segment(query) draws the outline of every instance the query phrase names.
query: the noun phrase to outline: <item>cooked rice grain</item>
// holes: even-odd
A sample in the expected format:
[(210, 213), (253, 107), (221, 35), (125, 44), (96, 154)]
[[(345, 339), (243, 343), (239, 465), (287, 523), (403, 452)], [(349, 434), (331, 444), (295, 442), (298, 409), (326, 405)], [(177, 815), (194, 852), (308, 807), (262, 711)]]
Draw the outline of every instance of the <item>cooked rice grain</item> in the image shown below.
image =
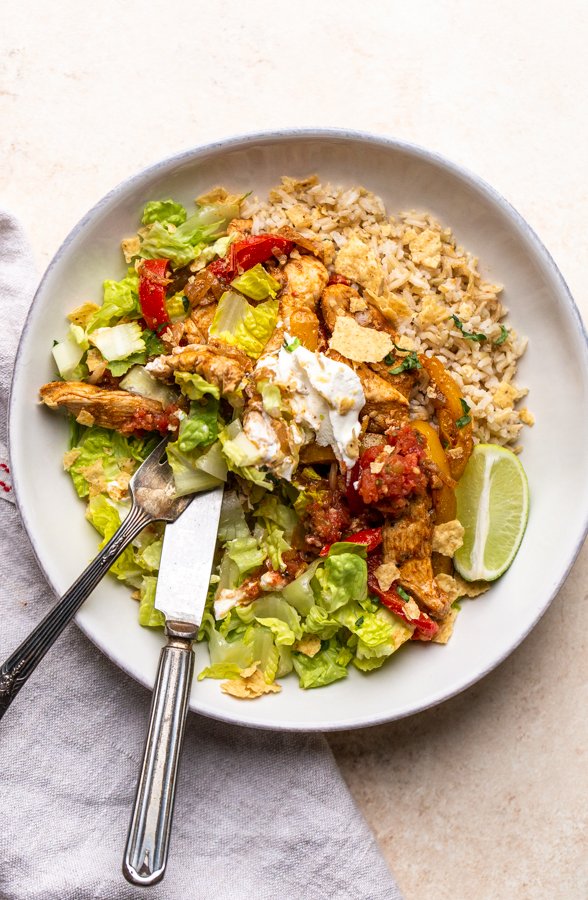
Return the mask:
[[(524, 424), (533, 424), (532, 416), (527, 409), (517, 410), (516, 405), (528, 392), (514, 383), (517, 362), (525, 350), (528, 341), (509, 326), (507, 339), (498, 345), (507, 311), (499, 300), (501, 286), (486, 281), (479, 273), (477, 259), (457, 245), (450, 229), (442, 226), (429, 214), (409, 211), (395, 218), (388, 215), (380, 198), (361, 187), (348, 188), (320, 183), (315, 175), (300, 179), (284, 177), (281, 184), (270, 191), (267, 203), (251, 197), (244, 205), (242, 215), (253, 218), (253, 233), (287, 226), (294, 227), (305, 237), (317, 236), (329, 242), (327, 261), (331, 268), (336, 267), (337, 254), (352, 238), (360, 240), (375, 256), (381, 268), (381, 281), (375, 293), (393, 316), (399, 343), (404, 347), (437, 356), (453, 375), (471, 409), (475, 438), (480, 441), (509, 445), (516, 441)], [(431, 391), (424, 383), (413, 401), (413, 416), (430, 419), (433, 414)], [(467, 333), (485, 335), (486, 341), (465, 338), (452, 317), (456, 316)]]

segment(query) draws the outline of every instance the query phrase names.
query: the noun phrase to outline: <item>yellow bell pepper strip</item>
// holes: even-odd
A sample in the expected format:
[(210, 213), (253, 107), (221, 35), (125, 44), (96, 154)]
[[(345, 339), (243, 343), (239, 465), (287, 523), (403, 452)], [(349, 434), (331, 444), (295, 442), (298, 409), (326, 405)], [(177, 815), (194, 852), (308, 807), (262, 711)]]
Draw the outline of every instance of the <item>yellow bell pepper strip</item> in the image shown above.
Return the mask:
[(438, 358), (419, 354), (419, 360), (422, 366), (426, 370), (438, 393), (438, 398), (433, 400), (437, 416), (440, 437), (446, 446), (446, 450), (457, 451), (447, 455), (450, 473), (453, 480), (458, 480), (462, 475), (473, 448), (473, 434), (470, 416), (464, 416), (464, 408), (459, 388), (457, 384)]
[(426, 442), (426, 453), (430, 460), (436, 464), (441, 473), (443, 482), (440, 488), (433, 489), (433, 503), (435, 510), (435, 518), (436, 524), (451, 521), (456, 517), (456, 500), (448, 461), (435, 428), (428, 423), (420, 420), (413, 420), (410, 425), (422, 434)]

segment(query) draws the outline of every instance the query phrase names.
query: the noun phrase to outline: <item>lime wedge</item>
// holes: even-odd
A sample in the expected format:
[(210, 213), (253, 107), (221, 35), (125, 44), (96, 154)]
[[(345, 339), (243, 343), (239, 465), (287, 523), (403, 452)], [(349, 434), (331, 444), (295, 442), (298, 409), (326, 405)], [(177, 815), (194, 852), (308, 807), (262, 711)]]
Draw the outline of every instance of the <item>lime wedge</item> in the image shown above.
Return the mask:
[(465, 529), (463, 546), (455, 552), (454, 563), (459, 574), (468, 581), (481, 580), (493, 581), (502, 575), (511, 564), (518, 550), (527, 524), (529, 505), (529, 492), (527, 478), (518, 457), (511, 451), (495, 444), (480, 444), (475, 447), (456, 489), (457, 505), (457, 517)]

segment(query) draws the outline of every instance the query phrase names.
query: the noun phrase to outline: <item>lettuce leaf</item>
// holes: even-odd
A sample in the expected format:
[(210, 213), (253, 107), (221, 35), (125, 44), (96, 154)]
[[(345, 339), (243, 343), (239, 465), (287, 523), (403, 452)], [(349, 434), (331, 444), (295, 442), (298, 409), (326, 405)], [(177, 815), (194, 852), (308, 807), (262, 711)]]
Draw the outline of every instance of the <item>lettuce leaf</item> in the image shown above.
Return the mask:
[(217, 440), (219, 431), (218, 413), (219, 401), (213, 397), (209, 397), (204, 403), (191, 402), (189, 415), (181, 420), (177, 441), (181, 453), (187, 453), (198, 447), (207, 447)]
[(224, 542), (237, 538), (250, 536), (250, 532), (239, 497), (235, 491), (226, 491), (223, 497), (218, 533), (218, 539)]
[(103, 292), (104, 296), (103, 303), (90, 318), (87, 325), (87, 333), (101, 327), (109, 326), (122, 317), (131, 318), (140, 318), (142, 314), (138, 298), (138, 275), (134, 267), (129, 267), (127, 276), (120, 281), (106, 280), (103, 285)]
[(352, 600), (359, 602), (367, 596), (367, 565), (364, 559), (355, 553), (346, 552), (327, 557), (323, 568), (317, 570), (316, 576), (321, 587), (321, 595), (318, 603), (328, 612), (333, 612)]
[(231, 680), (240, 676), (241, 669), (236, 663), (218, 663), (204, 668), (198, 675), (197, 681), (200, 681), (206, 678), (217, 679), (224, 679)]
[(275, 298), (277, 293), (280, 289), (280, 285), (259, 263), (243, 273), (231, 282), (231, 286), (241, 293), (250, 298), (257, 301), (265, 300), (268, 297)]
[(141, 235), (140, 255), (146, 258), (168, 258), (174, 267), (184, 266), (197, 258), (207, 245), (215, 242), (225, 231), (230, 220), (238, 214), (238, 205), (218, 203), (201, 206), (190, 216), (177, 227), (168, 219), (166, 223), (155, 219)]
[(194, 401), (202, 399), (205, 395), (209, 395), (218, 400), (220, 399), (220, 391), (218, 387), (210, 384), (201, 376), (195, 373), (181, 372), (176, 371), (174, 376), (176, 383), (179, 387), (182, 393), (190, 399)]
[(141, 439), (130, 437), (125, 437), (119, 433), (96, 426), (85, 428), (77, 426), (70, 442), (72, 450), (76, 451), (72, 456), (73, 460), (67, 467), (77, 493), (81, 498), (89, 495), (89, 483), (83, 471), (94, 464), (99, 463), (106, 482), (117, 480), (122, 472), (132, 472), (136, 467), (136, 463), (142, 462), (155, 446), (158, 438)]
[(247, 537), (239, 537), (229, 541), (226, 544), (226, 555), (237, 565), (239, 577), (243, 578), (246, 574), (262, 565), (266, 557), (266, 551), (260, 547), (256, 539), (251, 534)]
[(261, 542), (264, 549), (275, 571), (280, 571), (285, 570), (286, 566), (282, 558), (282, 553), (291, 549), (291, 545), (284, 538), (284, 531), (281, 529), (270, 520), (264, 519), (264, 533)]
[(266, 477), (266, 473), (259, 467), (259, 450), (244, 433), (241, 422), (237, 419), (219, 432), (219, 438), (222, 448), (223, 455), (230, 470), (241, 477), (255, 484), (268, 490), (273, 490), (273, 483)]
[(179, 445), (179, 440), (168, 444), (166, 450), (167, 458), (173, 473), (177, 496), (208, 490), (219, 485), (227, 476), (227, 469), (218, 443), (214, 443), (202, 452), (197, 450), (183, 452)]
[(267, 300), (255, 306), (250, 305), (243, 296), (232, 291), (227, 291), (221, 297), (212, 323), (209, 329), (209, 335), (239, 348), (252, 358), (257, 359), (262, 353), (277, 323), (278, 307), (277, 299)]
[(186, 209), (180, 204), (169, 198), (161, 201), (151, 201), (147, 203), (143, 211), (142, 220), (142, 225), (149, 225), (155, 222), (159, 222), (178, 226), (182, 224), (186, 221), (187, 215)]
[(155, 609), (154, 604), (157, 580), (157, 576), (144, 576), (140, 589), (139, 622), (142, 627), (163, 627), (165, 624), (165, 615), (159, 610)]
[[(90, 499), (86, 512), (86, 517), (90, 522), (103, 537), (103, 541), (99, 545), (100, 550), (104, 547), (120, 527), (121, 519), (118, 511), (108, 500), (104, 495), (98, 495)], [(119, 580), (124, 581), (138, 587), (142, 582), (144, 572), (134, 555), (133, 548), (129, 545), (108, 570)]]
[(302, 688), (309, 689), (324, 686), (346, 677), (349, 656), (335, 639), (331, 639), (326, 646), (319, 651), (313, 658), (295, 652), (292, 657), (294, 668), (299, 678), (299, 683)]
[(142, 336), (141, 328), (136, 322), (119, 324), (114, 326), (107, 326), (96, 329), (89, 335), (89, 341), (96, 346), (104, 358), (109, 362), (121, 360), (125, 360), (134, 354), (145, 354), (146, 346)]
[(303, 629), (305, 633), (316, 635), (322, 640), (326, 640), (334, 636), (340, 630), (341, 625), (323, 609), (317, 605), (313, 605), (310, 609), (303, 623)]
[(74, 378), (82, 359), (89, 347), (89, 342), (86, 333), (82, 327), (75, 324), (71, 324), (63, 340), (53, 346), (52, 353), (60, 375), (65, 380), (71, 380)]

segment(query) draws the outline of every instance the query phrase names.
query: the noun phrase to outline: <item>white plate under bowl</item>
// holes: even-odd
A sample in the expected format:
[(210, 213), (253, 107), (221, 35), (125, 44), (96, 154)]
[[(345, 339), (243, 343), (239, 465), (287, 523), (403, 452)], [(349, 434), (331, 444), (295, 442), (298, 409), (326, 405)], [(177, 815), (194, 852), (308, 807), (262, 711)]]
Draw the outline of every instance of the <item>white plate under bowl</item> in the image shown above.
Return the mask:
[[(196, 196), (217, 183), (262, 195), (284, 175), (302, 176), (316, 172), (322, 179), (349, 185), (362, 184), (382, 197), (391, 213), (412, 208), (431, 212), (454, 230), (458, 241), (480, 258), (483, 275), (506, 286), (504, 297), (514, 328), (530, 337), (529, 349), (521, 362), (518, 381), (530, 388), (528, 404), (537, 418), (534, 428), (525, 430), (523, 459), (531, 489), (531, 514), (523, 544), (510, 570), (484, 597), (465, 603), (448, 646), (413, 644), (404, 648), (380, 670), (366, 676), (352, 670), (348, 678), (324, 689), (302, 691), (295, 677), (284, 678), (282, 692), (248, 703), (222, 694), (217, 681), (194, 682), (190, 708), (208, 716), (254, 727), (299, 730), (324, 730), (359, 727), (403, 717), (443, 701), (475, 682), (505, 658), (521, 641), (544, 612), (570, 568), (586, 532), (588, 509), (588, 358), (586, 338), (577, 309), (551, 257), (525, 222), (501, 197), (482, 181), (433, 153), (392, 140), (341, 131), (292, 131), (232, 139), (190, 151), (155, 165), (114, 189), (76, 226), (54, 258), (37, 291), (19, 347), (11, 397), (10, 450), (18, 504), (37, 558), (55, 592), (62, 594), (96, 552), (96, 534), (84, 518), (84, 509), (60, 463), (68, 439), (64, 419), (37, 404), (38, 387), (53, 378), (50, 344), (64, 333), (66, 312), (85, 300), (101, 301), (101, 281), (124, 275), (118, 240), (136, 231), (142, 207), (149, 200), (171, 196), (189, 205)], [(138, 626), (136, 605), (126, 588), (107, 577), (95, 591), (76, 618), (80, 627), (107, 656), (144, 685), (152, 687), (162, 640), (161, 635)], [(206, 663), (205, 647), (197, 645), (197, 671)]]

